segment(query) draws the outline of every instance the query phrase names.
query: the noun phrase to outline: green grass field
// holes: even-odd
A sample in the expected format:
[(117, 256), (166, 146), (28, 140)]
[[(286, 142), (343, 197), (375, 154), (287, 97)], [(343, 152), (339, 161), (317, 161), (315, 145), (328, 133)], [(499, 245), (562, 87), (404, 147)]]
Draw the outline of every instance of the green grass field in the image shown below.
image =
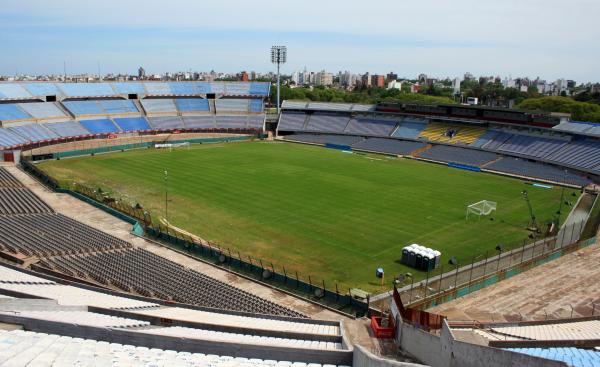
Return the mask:
[[(144, 150), (44, 162), (39, 166), (64, 184), (78, 182), (117, 193), (134, 203), (139, 202), (156, 217), (164, 215), (164, 168), (169, 171), (169, 219), (173, 224), (219, 244), (274, 264), (277, 270), (283, 265), (290, 272), (296, 270), (305, 278), (309, 275), (330, 285), (335, 281), (346, 287), (358, 287), (371, 291), (379, 290), (374, 274), (375, 267), (383, 267), (388, 277), (409, 271), (418, 279), (425, 275), (399, 264), (401, 248), (413, 242), (440, 250), (445, 264), (454, 255), (465, 265), (475, 254), (492, 253), (497, 244), (517, 244), (526, 238), (529, 212), (520, 192), (526, 188), (540, 223), (552, 218), (559, 205), (561, 190), (532, 187), (519, 180), (488, 174), (468, 172), (434, 164), (376, 155), (347, 154), (339, 151), (297, 144), (272, 142), (203, 145), (181, 150)], [(497, 201), (498, 209), (493, 221), (488, 218), (465, 220), (466, 206), (483, 199)], [(566, 193), (568, 200), (575, 202), (574, 191), (569, 189)]]

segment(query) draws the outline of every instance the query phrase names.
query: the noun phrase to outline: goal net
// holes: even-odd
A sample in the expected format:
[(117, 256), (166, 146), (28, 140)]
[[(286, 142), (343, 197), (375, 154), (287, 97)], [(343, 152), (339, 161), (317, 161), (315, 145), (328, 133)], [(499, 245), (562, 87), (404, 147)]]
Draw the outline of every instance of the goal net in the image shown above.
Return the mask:
[(171, 152), (173, 149), (184, 148), (188, 148), (189, 150), (190, 144), (189, 142), (182, 142), (180, 143), (168, 143), (156, 144), (154, 145), (155, 149), (167, 149)]
[(475, 215), (479, 217), (490, 214), (491, 212), (496, 210), (497, 206), (496, 202), (485, 200), (483, 200), (476, 203), (467, 206), (466, 219), (468, 219), (470, 215)]

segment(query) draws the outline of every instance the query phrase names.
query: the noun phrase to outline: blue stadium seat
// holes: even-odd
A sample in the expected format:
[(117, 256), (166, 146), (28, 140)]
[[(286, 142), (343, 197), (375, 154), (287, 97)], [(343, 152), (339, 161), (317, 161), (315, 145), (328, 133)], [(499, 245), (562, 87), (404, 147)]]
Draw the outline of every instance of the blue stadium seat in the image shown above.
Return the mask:
[(247, 124), (247, 115), (227, 116), (222, 116), (216, 115), (216, 123), (218, 128), (227, 128), (225, 129), (234, 128), (246, 128)]
[(427, 126), (427, 120), (421, 120), (405, 118), (391, 136), (408, 139), (417, 139), (422, 130)]
[(152, 129), (144, 117), (134, 117), (130, 118), (114, 118), (114, 122), (120, 127), (122, 131), (126, 132), (127, 131), (143, 131)]
[(107, 119), (96, 119), (92, 120), (84, 120), (80, 121), (83, 127), (84, 127), (93, 134), (97, 134), (116, 133), (120, 132), (119, 130), (111, 120)]
[(131, 113), (137, 113), (139, 112), (132, 100), (100, 100), (99, 103), (102, 109), (108, 114)]
[(109, 83), (57, 83), (58, 88), (63, 91), (63, 94), (69, 97), (87, 97), (110, 96), (114, 96), (115, 92)]
[(143, 99), (139, 100), (147, 113), (169, 113), (176, 114), (177, 112), (175, 104), (172, 99)]
[(210, 82), (194, 82), (193, 85), (195, 93), (196, 94), (204, 94), (213, 93)]
[(172, 94), (177, 95), (192, 95), (196, 94), (196, 92), (193, 84), (189, 82), (178, 82), (176, 83), (168, 83), (168, 85), (170, 89)]
[(31, 98), (32, 96), (26, 89), (19, 84), (13, 83), (0, 83), (0, 99), (22, 99)]
[(63, 121), (65, 122), (48, 123), (44, 124), (45, 127), (51, 130), (61, 137), (72, 137), (85, 136), (91, 133), (83, 127), (79, 122), (75, 121)]
[(148, 95), (171, 95), (173, 94), (168, 84), (167, 83), (159, 82), (145, 82), (144, 84)]
[(66, 101), (61, 103), (74, 115), (76, 116), (93, 115), (100, 115), (104, 113), (104, 111), (98, 101)]
[(200, 111), (205, 112), (209, 111), (209, 104), (208, 100), (204, 99), (196, 98), (176, 98), (174, 100), (178, 110), (181, 112), (185, 112)]
[(225, 83), (223, 82), (209, 82), (210, 86), (211, 93), (220, 94), (225, 94)]
[(144, 84), (140, 82), (122, 82), (120, 83), (112, 83), (113, 85), (113, 89), (119, 94), (145, 94), (146, 92), (145, 87), (144, 89)]
[(27, 143), (27, 140), (20, 136), (6, 129), (2, 128), (0, 128), (0, 146), (3, 147), (7, 147), (21, 145)]
[(24, 111), (16, 104), (0, 104), (0, 121), (9, 121), (29, 119), (32, 117)]
[(229, 95), (244, 96), (249, 95), (250, 89), (250, 83), (244, 82), (229, 82), (224, 84), (225, 90), (225, 94)]
[(258, 99), (254, 99), (250, 100), (250, 112), (253, 112), (258, 113), (263, 112), (263, 101)]
[(215, 108), (217, 113), (224, 112), (248, 112), (249, 106), (249, 99), (215, 99)]
[(7, 128), (12, 131), (12, 132), (21, 136), (27, 140), (32, 142), (47, 141), (59, 138), (57, 134), (41, 125), (34, 123), (31, 123), (23, 125)]
[(56, 96), (63, 93), (56, 87), (54, 83), (24, 83), (23, 85), (32, 95), (37, 97)]
[(249, 94), (252, 95), (268, 96), (269, 94), (270, 87), (270, 83), (262, 82), (252, 82), (251, 84), (250, 82)]
[(167, 130), (174, 129), (185, 128), (182, 118), (178, 116), (162, 116), (160, 117), (148, 117), (148, 121), (150, 125), (153, 129), (162, 130)]
[(67, 117), (63, 111), (57, 107), (56, 103), (48, 102), (33, 102), (31, 103), (20, 103), (19, 107), (34, 118), (42, 119), (47, 118)]

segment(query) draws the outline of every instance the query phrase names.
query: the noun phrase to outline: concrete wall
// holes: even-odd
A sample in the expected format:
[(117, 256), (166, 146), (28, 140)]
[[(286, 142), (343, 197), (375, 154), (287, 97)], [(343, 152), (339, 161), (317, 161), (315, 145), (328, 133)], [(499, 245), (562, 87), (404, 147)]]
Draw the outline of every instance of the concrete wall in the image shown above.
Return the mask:
[(396, 341), (404, 352), (425, 364), (434, 367), (505, 367), (509, 366), (524, 367), (567, 367), (566, 363), (544, 359), (491, 347), (472, 344), (456, 340), (445, 320), (440, 335), (435, 335), (416, 328), (409, 324), (402, 322), (398, 325)]
[(369, 352), (363, 347), (357, 345), (354, 349), (353, 358), (353, 367), (424, 367), (424, 365), (411, 363), (407, 362), (400, 362), (382, 358), (375, 355)]

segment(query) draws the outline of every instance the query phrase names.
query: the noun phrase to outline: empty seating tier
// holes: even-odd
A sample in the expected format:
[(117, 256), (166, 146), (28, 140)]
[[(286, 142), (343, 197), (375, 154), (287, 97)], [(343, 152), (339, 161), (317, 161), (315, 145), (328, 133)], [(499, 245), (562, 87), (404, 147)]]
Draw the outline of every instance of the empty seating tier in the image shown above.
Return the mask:
[(0, 166), (0, 188), (13, 187), (24, 187), (24, 186), (20, 181), (4, 168)]
[(418, 154), (419, 157), (437, 161), (459, 163), (474, 166), (481, 166), (498, 158), (498, 156), (494, 153), (465, 148), (441, 145), (436, 145)]
[(303, 130), (303, 127), (307, 116), (305, 113), (285, 112), (281, 115), (278, 127), (279, 131), (299, 131)]
[(61, 137), (76, 137), (90, 135), (90, 132), (83, 127), (79, 122), (75, 121), (63, 121), (65, 122), (48, 123), (44, 124), (45, 127), (52, 131), (56, 134)]
[(514, 135), (497, 148), (497, 150), (502, 151), (530, 156), (538, 158), (543, 158), (556, 151), (563, 146), (567, 144), (567, 141), (536, 136), (518, 135)]
[(275, 315), (298, 317), (303, 317), (303, 315), (279, 305), (263, 299), (210, 277), (187, 268), (142, 249), (128, 249), (119, 251), (109, 251), (63, 257), (55, 257), (43, 260), (43, 265), (57, 271), (81, 278), (94, 280), (105, 285), (110, 285), (129, 292), (135, 292), (144, 296), (220, 309)]
[[(24, 317), (43, 320), (66, 323), (72, 323), (76, 322), (79, 325), (113, 328), (120, 328), (141, 327), (150, 325), (149, 322), (107, 315), (84, 311), (77, 311), (73, 310), (65, 311), (58, 310), (50, 311), (19, 310), (18, 312), (19, 316)], [(15, 311), (8, 311), (7, 314), (14, 314)]]
[(223, 128), (228, 129), (242, 129), (247, 127), (247, 116), (243, 115), (231, 116), (216, 115), (216, 123), (217, 127), (223, 129)]
[(598, 143), (590, 140), (579, 140), (573, 141), (561, 147), (551, 154), (546, 157), (547, 160), (557, 162), (562, 164), (600, 171), (600, 149), (598, 149)]
[(309, 121), (305, 129), (307, 131), (327, 132), (338, 133), (343, 133), (349, 121), (349, 117), (341, 115), (329, 114), (316, 113), (309, 116)]
[(142, 99), (140, 101), (144, 109), (148, 113), (169, 113), (174, 115), (177, 113), (177, 109), (173, 99)]
[(33, 117), (27, 113), (23, 110), (16, 104), (0, 104), (0, 121), (8, 121), (23, 120), (30, 119)]
[(0, 128), (0, 146), (6, 147), (22, 145), (27, 143), (27, 140), (20, 136), (12, 132), (7, 129)]
[(410, 139), (417, 139), (422, 130), (427, 126), (427, 120), (423, 119), (409, 118), (403, 118), (397, 129), (393, 132), (392, 136), (401, 138)]
[(526, 177), (530, 177), (545, 180), (570, 184), (581, 186), (585, 186), (591, 182), (583, 177), (567, 172), (563, 169), (556, 167), (539, 163), (531, 162), (523, 159), (504, 157), (497, 161), (493, 162), (485, 167), (486, 169), (513, 174)]
[(432, 122), (420, 133), (419, 138), (425, 138), (431, 141), (446, 142), (456, 144), (463, 144), (468, 145), (476, 142), (485, 132), (484, 128), (462, 125), (455, 125), (446, 123)]
[(412, 152), (418, 149), (424, 148), (427, 145), (421, 142), (395, 140), (397, 139), (372, 138), (368, 138), (352, 145), (353, 149), (363, 150), (399, 155), (408, 155)]
[(249, 115), (248, 118), (248, 128), (255, 129), (262, 129), (264, 125), (265, 117), (264, 113), (259, 115)]
[(45, 214), (13, 215), (2, 215), (0, 219), (0, 249), (15, 254), (22, 254), (28, 256), (51, 256), (131, 247), (129, 243), (83, 224), (60, 214)]
[(181, 112), (208, 112), (210, 111), (208, 99), (190, 98), (178, 98), (174, 100), (178, 111)]
[(350, 120), (346, 128), (345, 133), (354, 134), (360, 134), (376, 136), (389, 136), (394, 130), (397, 124), (397, 121), (385, 120), (378, 120), (366, 118), (357, 118), (350, 119)]
[(114, 118), (114, 121), (119, 127), (122, 131), (142, 131), (151, 130), (151, 128), (147, 121), (145, 117), (133, 117), (129, 118)]
[(109, 119), (96, 119), (92, 120), (81, 120), (80, 122), (83, 127), (93, 134), (102, 134), (117, 133), (121, 132), (113, 122)]
[(23, 125), (10, 127), (7, 129), (19, 135), (30, 142), (34, 142), (47, 141), (59, 138), (59, 135), (48, 129), (42, 125), (35, 123), (32, 123)]
[(166, 116), (162, 117), (147, 117), (150, 126), (156, 130), (167, 130), (185, 128), (182, 118), (178, 116)]
[(295, 134), (284, 137), (287, 140), (296, 141), (309, 143), (320, 144), (328, 144), (347, 145), (349, 146), (357, 143), (364, 139), (361, 137), (342, 135), (329, 135), (307, 134)]
[(183, 121), (186, 128), (193, 129), (213, 129), (216, 127), (215, 120), (214, 116), (210, 115), (205, 116), (183, 116)]
[(45, 213), (52, 213), (53, 211), (46, 203), (41, 200), (30, 190), (26, 188), (16, 187), (0, 187), (0, 215), (22, 214)]
[(66, 114), (54, 103), (42, 102), (34, 102), (32, 103), (20, 103), (19, 107), (30, 115), (34, 118), (38, 119), (61, 118), (67, 118)]
[(249, 99), (215, 99), (215, 108), (217, 114), (221, 113), (238, 112), (249, 112)]

